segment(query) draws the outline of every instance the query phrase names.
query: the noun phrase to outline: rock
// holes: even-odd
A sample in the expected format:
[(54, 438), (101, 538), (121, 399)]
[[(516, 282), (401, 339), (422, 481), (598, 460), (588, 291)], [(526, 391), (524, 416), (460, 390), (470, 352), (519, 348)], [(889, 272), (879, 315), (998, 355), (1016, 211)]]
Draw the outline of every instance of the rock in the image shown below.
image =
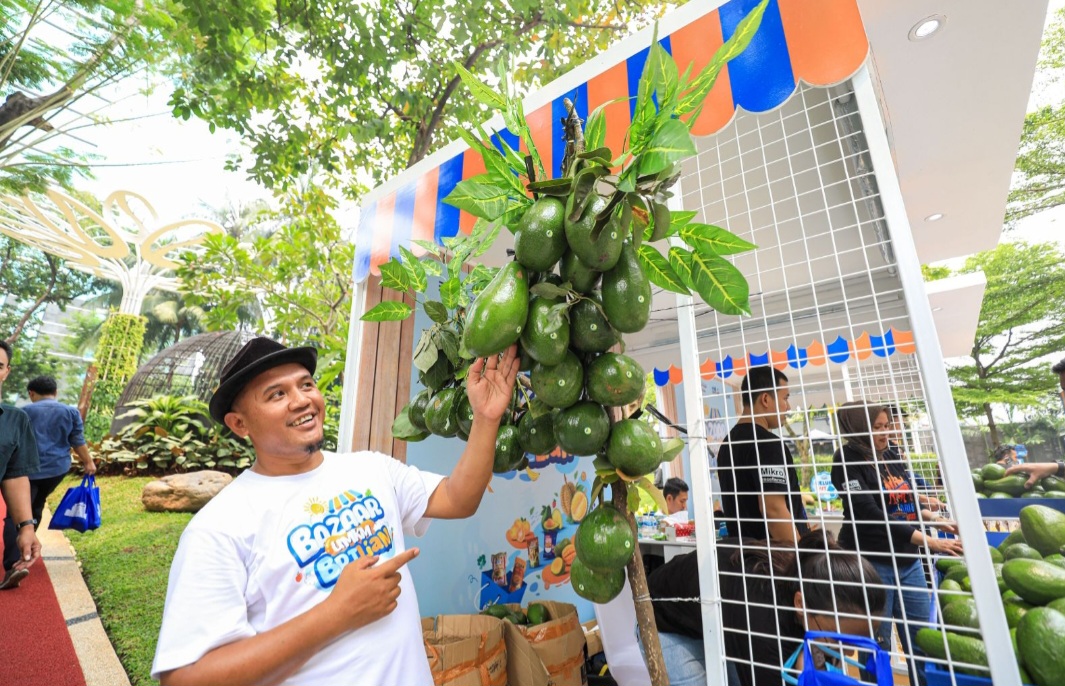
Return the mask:
[(234, 479), (231, 475), (211, 470), (204, 470), (181, 474), (170, 475), (146, 484), (142, 493), (142, 502), (146, 510), (154, 512), (197, 512)]

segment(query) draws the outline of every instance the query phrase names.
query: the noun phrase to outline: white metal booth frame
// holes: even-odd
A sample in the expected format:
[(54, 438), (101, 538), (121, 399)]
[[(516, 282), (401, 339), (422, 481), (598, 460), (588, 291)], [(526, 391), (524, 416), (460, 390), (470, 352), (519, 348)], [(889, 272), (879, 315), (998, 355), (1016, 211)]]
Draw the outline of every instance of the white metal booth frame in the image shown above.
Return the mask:
[[(893, 148), (881, 96), (884, 86), (867, 64), (848, 81), (828, 89), (800, 86), (779, 110), (756, 115), (741, 112), (724, 132), (699, 140), (700, 156), (686, 166), (673, 209), (698, 209), (704, 221), (721, 224), (763, 248), (735, 261), (752, 283), (752, 318), (724, 318), (686, 297), (656, 293), (655, 311), (669, 312), (660, 326), (643, 333), (631, 348), (646, 366), (680, 358), (696, 521), (702, 531), (714, 531), (710, 487), (711, 451), (707, 441), (706, 396), (700, 384), (707, 358), (743, 357), (817, 333), (825, 343), (839, 331), (852, 340), (867, 331), (879, 334), (893, 327), (912, 330), (916, 365), (887, 354), (864, 365), (856, 360), (834, 372), (832, 365), (796, 369), (791, 386), (805, 408), (852, 399), (855, 390), (871, 399), (903, 401), (931, 418), (931, 425), (913, 428), (921, 448), (938, 456), (951, 511), (959, 526), (994, 683), (1009, 686), (1021, 684), (1012, 651), (1009, 630), (999, 604), (997, 586), (946, 375), (942, 342), (949, 334), (939, 331), (921, 271), (921, 256), (896, 165), (901, 164), (899, 148)], [(724, 683), (725, 658), (716, 544), (706, 535), (697, 538), (706, 660), (710, 683)], [(647, 46), (650, 30), (628, 39), (527, 99), (526, 112), (532, 112)], [(340, 435), (349, 437), (353, 430), (366, 290), (360, 278), (354, 294)], [(378, 198), (461, 152), (466, 146), (456, 141), (370, 195)], [(709, 2), (689, 4), (662, 20), (659, 35), (668, 35), (725, 3)], [(972, 295), (982, 296), (982, 283), (969, 281), (956, 284), (969, 295), (951, 306), (971, 309)], [(1034, 47), (1017, 58), (1024, 83), (1034, 67)], [(986, 235), (973, 239), (969, 252), (989, 247)], [(503, 262), (503, 244), (485, 257), (485, 261)], [(801, 198), (808, 195), (820, 198), (817, 208), (803, 208)], [(809, 141), (804, 146), (789, 147), (797, 130)], [(767, 170), (776, 163), (784, 163), (787, 173), (775, 176)], [(987, 13), (989, 23), (996, 19), (987, 7), (972, 7), (965, 12)], [(1040, 7), (1024, 17), (1029, 34)], [(1016, 140), (1019, 123), (998, 137)], [(772, 190), (778, 180), (792, 186), (781, 195)], [(839, 112), (839, 103), (850, 103), (848, 112)], [(751, 182), (752, 174), (765, 177), (762, 183)], [(503, 127), (500, 121), (492, 121), (489, 130)], [(862, 4), (863, 15), (876, 13)], [(817, 156), (831, 150), (827, 162)], [(801, 187), (812, 182), (815, 192)]]

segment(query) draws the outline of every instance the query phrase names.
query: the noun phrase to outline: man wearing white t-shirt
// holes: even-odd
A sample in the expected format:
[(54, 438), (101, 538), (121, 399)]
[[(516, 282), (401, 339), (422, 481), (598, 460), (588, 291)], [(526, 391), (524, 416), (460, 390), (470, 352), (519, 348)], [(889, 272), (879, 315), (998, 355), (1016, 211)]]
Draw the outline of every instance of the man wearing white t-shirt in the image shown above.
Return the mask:
[(287, 348), (266, 337), (250, 341), (222, 370), (221, 382), (210, 403), (211, 416), (241, 437), (249, 437), (257, 455), (253, 467), (239, 476), (194, 517), (183, 534), (171, 570), (162, 627), (151, 674), (166, 686), (237, 686), (241, 684), (427, 686), (433, 684), (423, 650), (417, 601), (412, 583), (400, 570), (419, 550), (406, 547), (405, 535), (423, 535), (431, 519), (465, 518), (475, 513), (490, 479), (498, 424), (510, 401), (519, 364), (514, 346), (499, 358), (479, 359), (470, 367), (466, 388), (475, 417), (465, 452), (448, 477), (425, 473), (379, 453), (332, 454), (322, 452), (324, 401), (313, 380), (317, 352), (312, 348)]

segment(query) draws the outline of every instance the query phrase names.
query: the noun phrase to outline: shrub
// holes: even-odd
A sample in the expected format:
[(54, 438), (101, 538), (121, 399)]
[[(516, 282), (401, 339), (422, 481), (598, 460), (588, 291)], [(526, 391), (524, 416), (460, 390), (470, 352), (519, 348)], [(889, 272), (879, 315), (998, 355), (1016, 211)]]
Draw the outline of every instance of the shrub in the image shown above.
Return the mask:
[(100, 473), (147, 474), (158, 474), (209, 469), (237, 473), (251, 466), (254, 456), (251, 444), (210, 420), (207, 405), (196, 397), (163, 395), (135, 402), (122, 417), (134, 419), (116, 436), (108, 436), (92, 446)]

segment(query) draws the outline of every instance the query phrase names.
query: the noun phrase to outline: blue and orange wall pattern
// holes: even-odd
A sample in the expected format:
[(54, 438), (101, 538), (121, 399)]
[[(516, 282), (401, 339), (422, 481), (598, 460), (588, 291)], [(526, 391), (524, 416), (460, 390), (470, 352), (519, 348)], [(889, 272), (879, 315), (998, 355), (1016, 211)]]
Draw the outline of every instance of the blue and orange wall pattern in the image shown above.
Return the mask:
[[(760, 28), (746, 51), (724, 68), (706, 100), (701, 115), (692, 130), (696, 136), (713, 135), (731, 121), (738, 107), (753, 112), (765, 112), (780, 106), (793, 94), (800, 80), (815, 86), (830, 86), (848, 79), (862, 66), (868, 53), (868, 42), (855, 0), (770, 0)], [(400, 244), (420, 253), (413, 240), (435, 241), (471, 231), (477, 218), (442, 202), (460, 181), (486, 172), (480, 156), (469, 148), (384, 195), (372, 196), (362, 209), (356, 240), (355, 277), (359, 283), (398, 253)], [(619, 152), (632, 115), (633, 100), (649, 49), (643, 49), (527, 115), (534, 143), (553, 177), (557, 176), (564, 149), (564, 97), (573, 100), (582, 119), (603, 103), (619, 100), (605, 107), (608, 147)], [(660, 39), (660, 44), (672, 57), (682, 72), (691, 64), (693, 74), (702, 69), (759, 0), (731, 0)], [(517, 150), (520, 145), (517, 137), (504, 129), (498, 134)]]
[[(853, 339), (846, 339), (842, 335), (826, 345), (823, 341), (812, 341), (805, 349), (792, 344), (784, 351), (768, 350), (760, 354), (745, 352), (737, 356), (727, 355), (722, 360), (705, 359), (700, 365), (700, 375), (703, 380), (744, 376), (749, 368), (770, 365), (781, 370), (787, 368), (800, 369), (808, 365), (821, 366), (828, 363), (843, 364), (851, 360), (862, 361), (871, 357), (886, 358), (897, 353), (911, 355), (917, 352), (912, 332), (890, 328), (879, 337), (866, 332)], [(672, 363), (667, 369), (653, 369), (653, 378), (656, 386), (676, 385), (683, 382), (683, 371)]]

